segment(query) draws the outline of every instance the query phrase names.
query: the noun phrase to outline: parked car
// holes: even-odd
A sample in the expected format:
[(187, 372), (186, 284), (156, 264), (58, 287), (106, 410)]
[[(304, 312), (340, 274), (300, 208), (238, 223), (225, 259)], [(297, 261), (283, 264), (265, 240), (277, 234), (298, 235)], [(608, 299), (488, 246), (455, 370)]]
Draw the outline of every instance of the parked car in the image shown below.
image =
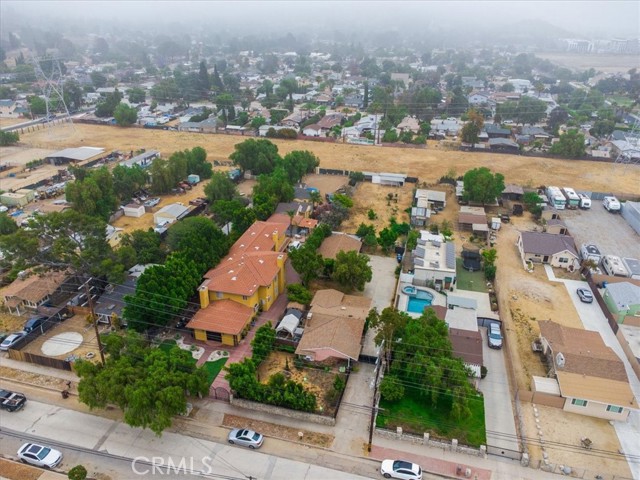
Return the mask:
[(496, 349), (502, 349), (502, 338), (500, 329), (500, 325), (494, 322), (489, 325), (487, 334), (488, 338), (488, 347)]
[(48, 318), (44, 316), (36, 316), (31, 318), (25, 323), (23, 330), (24, 332), (28, 333), (41, 326), (43, 322)]
[(61, 462), (63, 457), (61, 452), (52, 448), (34, 443), (26, 443), (20, 447), (17, 454), (22, 462), (49, 469), (57, 467)]
[(13, 392), (8, 390), (0, 389), (0, 408), (1, 408), (10, 412), (14, 412), (19, 410), (24, 407), (26, 401), (26, 397), (24, 394)]
[(14, 344), (24, 336), (25, 336), (25, 332), (18, 332), (11, 334), (4, 339), (0, 345), (0, 351), (6, 351), (10, 348), (12, 348)]
[(380, 469), (381, 474), (386, 478), (393, 478), (405, 480), (422, 480), (422, 470), (420, 466), (414, 463), (408, 461), (387, 459), (382, 462)]
[(252, 430), (246, 429), (234, 429), (229, 433), (228, 438), (228, 442), (231, 444), (236, 444), (247, 447), (253, 449), (259, 448), (262, 446), (264, 438), (263, 435)]
[(592, 303), (593, 301), (593, 295), (591, 291), (589, 289), (585, 288), (577, 288), (577, 293), (581, 301), (585, 303)]

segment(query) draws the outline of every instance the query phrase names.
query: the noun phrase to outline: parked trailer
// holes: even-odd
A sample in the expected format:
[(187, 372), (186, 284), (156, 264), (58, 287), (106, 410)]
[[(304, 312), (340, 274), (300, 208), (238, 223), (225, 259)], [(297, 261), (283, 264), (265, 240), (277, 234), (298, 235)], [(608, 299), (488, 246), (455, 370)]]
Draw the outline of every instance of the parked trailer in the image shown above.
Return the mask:
[(566, 206), (567, 201), (560, 188), (553, 186), (549, 186), (546, 190), (546, 194), (550, 204), (552, 207), (558, 210), (564, 210)]
[(581, 209), (590, 209), (591, 207), (591, 200), (586, 194), (582, 193), (578, 193), (578, 195), (580, 199), (580, 205), (579, 205)]
[(606, 210), (613, 213), (617, 213), (621, 211), (621, 207), (620, 203), (616, 197), (612, 196), (605, 196), (603, 200), (603, 205)]
[(566, 200), (566, 207), (569, 209), (577, 209), (580, 205), (580, 198), (576, 192), (572, 188), (568, 187), (563, 187), (562, 192)]
[(629, 277), (629, 273), (623, 263), (621, 258), (617, 256), (613, 255), (606, 255), (602, 257), (601, 264), (603, 269), (607, 274), (607, 275), (619, 277)]

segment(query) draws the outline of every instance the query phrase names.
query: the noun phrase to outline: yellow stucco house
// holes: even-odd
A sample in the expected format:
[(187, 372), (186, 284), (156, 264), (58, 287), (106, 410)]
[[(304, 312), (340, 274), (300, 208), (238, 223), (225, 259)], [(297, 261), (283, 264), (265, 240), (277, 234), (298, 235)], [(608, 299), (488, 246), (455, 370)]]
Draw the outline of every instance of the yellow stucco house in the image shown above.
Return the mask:
[(285, 291), (285, 268), (286, 254), (280, 251), (285, 241), (286, 224), (267, 222), (255, 222), (238, 240), (231, 248), (229, 256), (220, 262), (218, 266), (205, 273), (205, 280), (199, 287), (199, 293), (201, 308), (186, 327), (193, 329), (196, 340), (209, 340), (221, 342), (226, 345), (237, 345), (254, 317), (262, 310), (269, 310), (279, 295)]

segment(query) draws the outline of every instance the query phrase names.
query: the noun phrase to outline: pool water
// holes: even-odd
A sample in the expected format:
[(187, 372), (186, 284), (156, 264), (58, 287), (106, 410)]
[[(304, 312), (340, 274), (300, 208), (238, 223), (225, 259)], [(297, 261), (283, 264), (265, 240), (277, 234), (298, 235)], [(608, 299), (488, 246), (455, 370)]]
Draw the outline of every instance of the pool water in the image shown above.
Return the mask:
[(433, 297), (430, 293), (423, 290), (417, 290), (416, 296), (409, 296), (407, 306), (407, 311), (414, 313), (423, 313), (424, 309), (432, 304)]

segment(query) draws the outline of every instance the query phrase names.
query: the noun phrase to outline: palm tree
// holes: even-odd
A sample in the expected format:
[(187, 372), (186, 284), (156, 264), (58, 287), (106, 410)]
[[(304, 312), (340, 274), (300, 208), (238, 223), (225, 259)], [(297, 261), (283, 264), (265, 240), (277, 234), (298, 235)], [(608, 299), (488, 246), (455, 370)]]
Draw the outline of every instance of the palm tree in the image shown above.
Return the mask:
[(321, 204), (322, 202), (322, 197), (319, 191), (312, 190), (309, 194), (309, 200), (311, 201), (312, 205), (312, 212), (315, 211), (315, 208), (317, 204)]
[(289, 236), (292, 237), (293, 235), (292, 225), (293, 219), (294, 218), (296, 214), (296, 210), (291, 209), (286, 212), (289, 217), (290, 220), (289, 225)]

